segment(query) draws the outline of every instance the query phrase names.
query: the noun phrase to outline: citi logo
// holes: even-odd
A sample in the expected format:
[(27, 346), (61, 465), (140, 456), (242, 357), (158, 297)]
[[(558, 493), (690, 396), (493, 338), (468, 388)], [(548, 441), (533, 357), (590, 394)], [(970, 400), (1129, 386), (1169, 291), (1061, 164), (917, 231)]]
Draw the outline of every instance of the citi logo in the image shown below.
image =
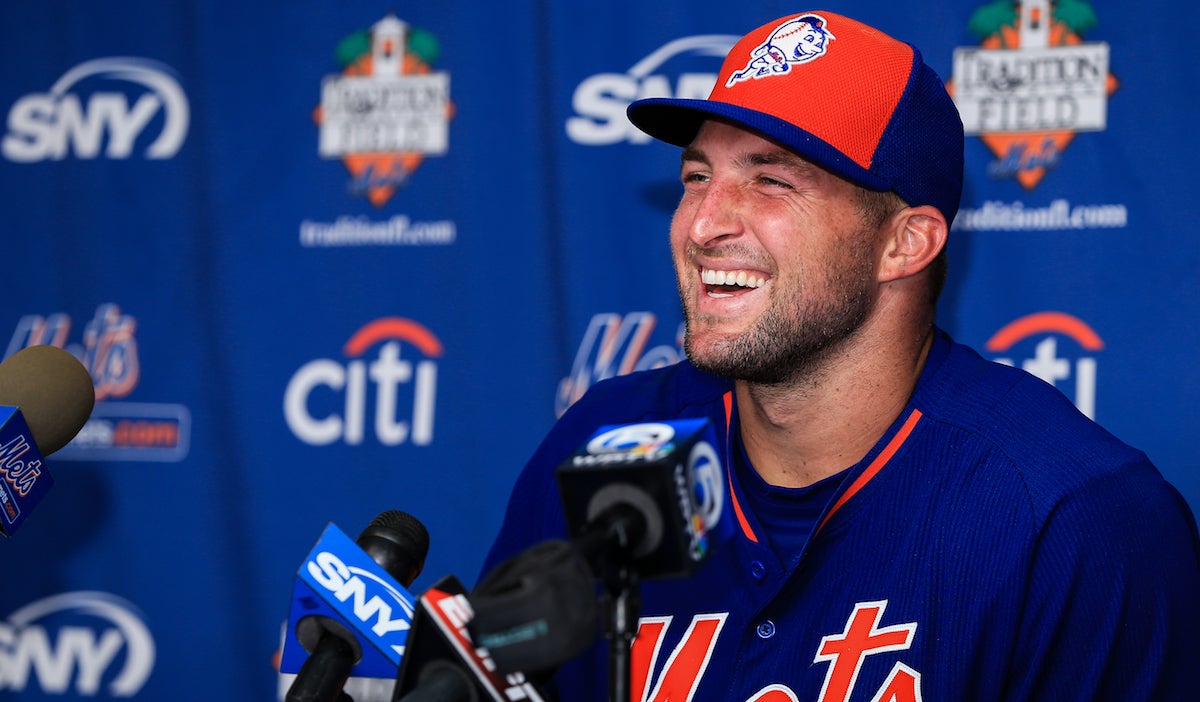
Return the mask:
[[(373, 435), (382, 445), (392, 446), (407, 443), (424, 447), (433, 441), (438, 366), (436, 359), (443, 355), (443, 345), (433, 333), (417, 322), (401, 318), (382, 318), (366, 324), (353, 335), (343, 348), (345, 360), (319, 359), (308, 362), (295, 372), (286, 388), (283, 408), (286, 421), (293, 434), (309, 445), (325, 445), (340, 441), (350, 445), (361, 445), (365, 439), (368, 414), (373, 415)], [(413, 349), (417, 352), (413, 361), (403, 356)]]
[[(722, 35), (699, 35), (677, 39), (658, 48), (632, 66), (624, 73), (601, 73), (588, 77), (577, 86), (571, 102), (576, 114), (566, 121), (566, 132), (571, 140), (582, 145), (609, 145), (625, 142), (640, 144), (647, 143), (652, 139), (632, 125), (626, 117), (626, 107), (635, 100), (651, 97), (706, 98), (715, 84), (721, 61), (737, 40), (738, 36)], [(704, 72), (688, 72), (672, 67), (677, 76), (674, 85), (664, 68), (672, 59), (681, 64), (694, 57), (700, 57), (704, 63)]]
[(116, 160), (128, 159), (133, 155), (137, 144), (151, 139), (153, 124), (159, 129), (142, 152), (147, 159), (169, 159), (178, 153), (187, 135), (190, 118), (189, 101), (170, 68), (154, 61), (131, 57), (111, 57), (88, 61), (71, 68), (44, 93), (32, 93), (19, 98), (9, 111), (7, 119), (8, 131), (0, 144), (0, 152), (10, 161), (25, 163), (64, 159), (69, 156), (87, 160), (103, 157)]
[[(996, 333), (985, 345), (988, 352), (1005, 356), (996, 356), (993, 360), (1011, 366), (1017, 366), (1062, 390), (1085, 416), (1095, 419), (1096, 399), (1097, 359), (1090, 354), (1104, 349), (1104, 342), (1091, 327), (1076, 317), (1060, 312), (1040, 312), (1015, 320)], [(1066, 341), (1068, 346), (1075, 346), (1079, 351), (1068, 355), (1069, 349), (1059, 347), (1059, 341)], [(1024, 350), (1029, 355), (1019, 358), (1010, 352)]]
[(83, 697), (132, 697), (142, 689), (154, 668), (156, 653), (155, 643), (147, 627), (131, 603), (104, 592), (81, 591), (61, 594), (38, 600), (12, 613), (6, 622), (0, 622), (0, 691), (40, 690), (44, 693), (61, 695), (70, 693)]

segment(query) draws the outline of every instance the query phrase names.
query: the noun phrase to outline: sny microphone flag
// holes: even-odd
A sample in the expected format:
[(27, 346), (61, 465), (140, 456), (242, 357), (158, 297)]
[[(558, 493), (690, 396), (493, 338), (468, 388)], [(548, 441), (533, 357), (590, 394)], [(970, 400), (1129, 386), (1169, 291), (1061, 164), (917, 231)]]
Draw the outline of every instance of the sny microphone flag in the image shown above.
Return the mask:
[(0, 534), (11, 536), (22, 523), (30, 510), (46, 495), (53, 483), (53, 478), (44, 464), (43, 457), (34, 441), (33, 436), (21, 411), (16, 407), (0, 406)]
[(415, 598), (379, 564), (334, 524), (330, 523), (298, 570), (280, 662), (280, 673), (298, 673), (308, 657), (308, 652), (301, 639), (305, 634), (304, 618), (315, 616), (331, 619), (352, 632), (362, 649), (362, 658), (351, 671), (353, 677), (394, 679), (406, 646), (413, 616)]

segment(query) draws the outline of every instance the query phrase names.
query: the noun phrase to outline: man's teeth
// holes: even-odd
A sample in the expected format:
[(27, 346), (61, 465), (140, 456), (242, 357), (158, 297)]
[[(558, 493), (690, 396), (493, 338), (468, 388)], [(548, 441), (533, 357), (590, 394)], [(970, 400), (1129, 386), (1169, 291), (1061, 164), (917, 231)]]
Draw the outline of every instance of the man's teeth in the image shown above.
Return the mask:
[(749, 288), (757, 288), (765, 284), (766, 279), (743, 271), (730, 271), (703, 269), (701, 273), (703, 283), (711, 285), (734, 285)]

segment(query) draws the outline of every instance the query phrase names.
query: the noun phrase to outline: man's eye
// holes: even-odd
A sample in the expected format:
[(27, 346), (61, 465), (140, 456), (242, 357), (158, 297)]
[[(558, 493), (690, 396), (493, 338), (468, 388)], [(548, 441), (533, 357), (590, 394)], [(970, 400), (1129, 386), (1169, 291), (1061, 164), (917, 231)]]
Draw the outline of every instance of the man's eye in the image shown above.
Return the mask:
[(765, 185), (789, 189), (792, 187), (789, 183), (769, 176), (760, 176), (759, 181)]
[(707, 182), (708, 178), (707, 174), (700, 172), (687, 172), (682, 175), (682, 182), (686, 184), (689, 183)]

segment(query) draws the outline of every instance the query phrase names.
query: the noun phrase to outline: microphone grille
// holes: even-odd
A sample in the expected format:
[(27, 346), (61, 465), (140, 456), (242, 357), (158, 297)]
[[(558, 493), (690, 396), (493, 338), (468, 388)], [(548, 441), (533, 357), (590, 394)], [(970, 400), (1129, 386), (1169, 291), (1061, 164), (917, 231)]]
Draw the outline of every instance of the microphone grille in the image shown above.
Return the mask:
[(403, 543), (412, 545), (423, 557), (429, 547), (429, 535), (427, 529), (419, 520), (409, 513), (397, 510), (390, 510), (381, 513), (375, 517), (367, 528), (369, 531), (373, 528), (382, 529), (396, 533)]

